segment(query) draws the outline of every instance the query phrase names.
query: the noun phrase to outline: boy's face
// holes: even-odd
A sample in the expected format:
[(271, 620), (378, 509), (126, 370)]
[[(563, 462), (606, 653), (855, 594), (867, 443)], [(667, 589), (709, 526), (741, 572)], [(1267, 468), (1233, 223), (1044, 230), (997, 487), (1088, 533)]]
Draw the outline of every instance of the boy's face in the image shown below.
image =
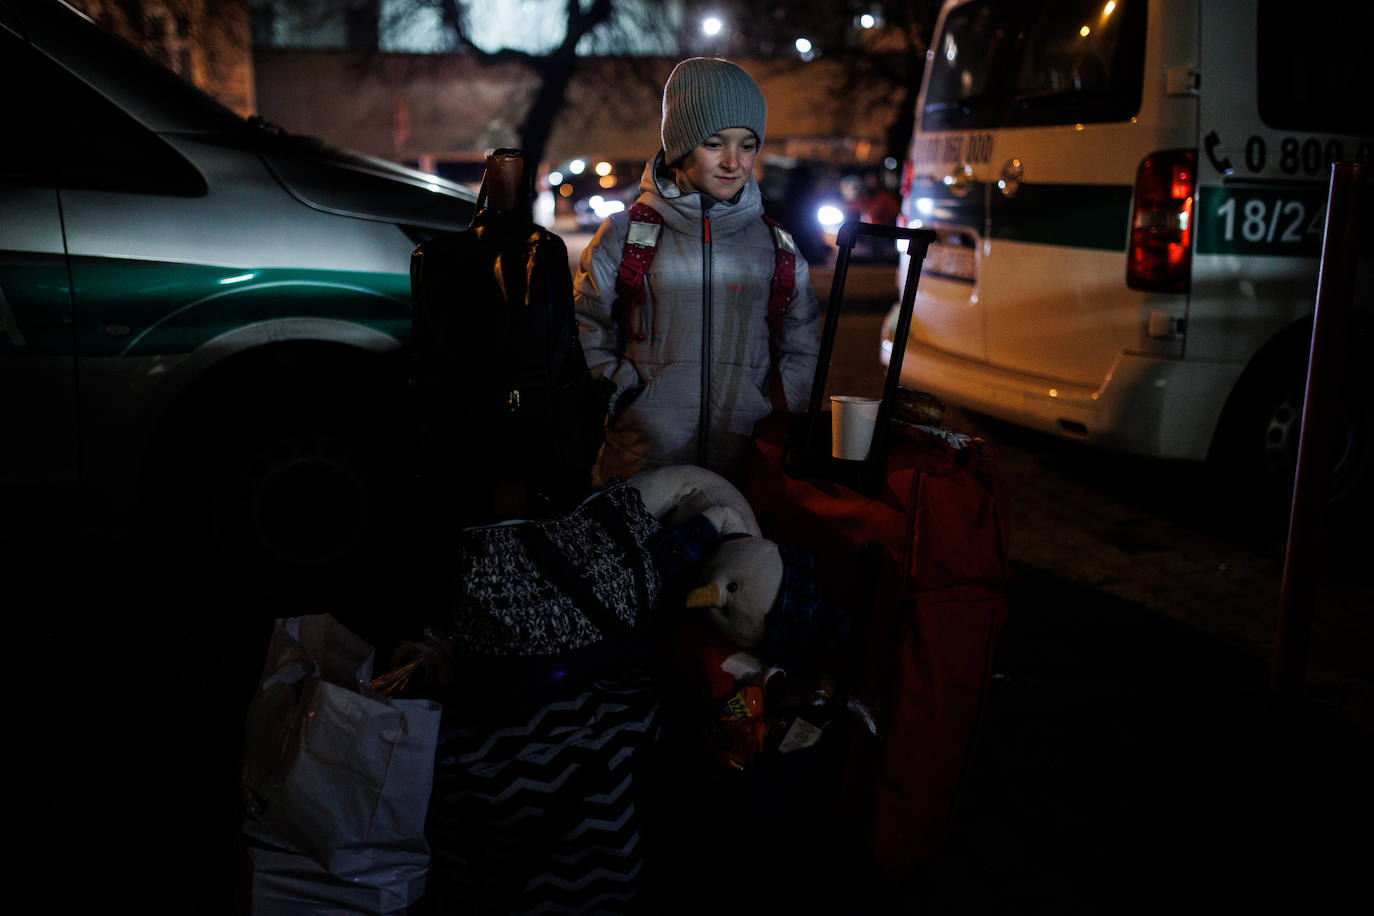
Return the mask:
[(688, 154), (678, 169), (685, 191), (700, 191), (718, 200), (730, 200), (743, 188), (752, 169), (759, 150), (759, 141), (752, 131), (746, 128), (727, 128), (714, 133)]

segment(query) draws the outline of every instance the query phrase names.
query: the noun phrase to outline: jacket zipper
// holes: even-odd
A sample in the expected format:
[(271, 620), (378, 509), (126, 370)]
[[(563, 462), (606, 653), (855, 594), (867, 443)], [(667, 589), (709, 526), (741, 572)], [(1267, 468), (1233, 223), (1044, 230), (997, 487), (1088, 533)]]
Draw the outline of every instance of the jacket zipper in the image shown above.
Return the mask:
[(710, 415), (709, 411), (710, 397), (711, 345), (711, 293), (712, 255), (710, 230), (709, 203), (703, 193), (703, 288), (701, 394), (698, 439), (698, 466), (706, 467)]

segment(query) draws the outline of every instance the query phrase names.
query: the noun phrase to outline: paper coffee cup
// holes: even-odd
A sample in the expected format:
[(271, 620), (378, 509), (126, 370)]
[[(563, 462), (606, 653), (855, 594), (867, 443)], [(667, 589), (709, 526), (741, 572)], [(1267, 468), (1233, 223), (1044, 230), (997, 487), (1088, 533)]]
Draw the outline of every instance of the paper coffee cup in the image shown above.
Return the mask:
[(836, 458), (850, 460), (862, 460), (867, 458), (870, 450), (880, 401), (874, 398), (836, 395), (831, 397), (832, 415), (832, 455)]

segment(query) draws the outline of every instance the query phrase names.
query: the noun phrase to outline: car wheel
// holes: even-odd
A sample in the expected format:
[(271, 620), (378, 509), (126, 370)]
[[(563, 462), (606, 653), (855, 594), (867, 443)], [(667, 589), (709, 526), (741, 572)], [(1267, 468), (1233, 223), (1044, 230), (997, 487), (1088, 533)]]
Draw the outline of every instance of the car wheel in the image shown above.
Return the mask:
[[(1333, 422), (1326, 445), (1329, 470), (1326, 495), (1329, 506), (1337, 512), (1342, 512), (1362, 501), (1367, 493), (1371, 471), (1371, 431), (1368, 404), (1359, 404), (1350, 392), (1345, 392)], [(1264, 431), (1265, 467), (1267, 476), (1290, 493), (1297, 465), (1305, 390), (1303, 386), (1291, 387), (1270, 409)]]
[(316, 384), (302, 389), (272, 385), (245, 395), (219, 395), (200, 404), (193, 417), (177, 430), (166, 496), (166, 530), (196, 578), (226, 599), (280, 617), (327, 610), (347, 616), (372, 599), (396, 569), (406, 536), (404, 466), (397, 448), (400, 438), (379, 397), (358, 386), (327, 391)]
[[(1247, 371), (1223, 418), (1213, 458), (1218, 470), (1239, 484), (1240, 495), (1250, 499), (1269, 520), (1286, 520), (1291, 504), (1301, 436), (1306, 380), (1306, 364), (1302, 354), (1293, 352), (1285, 359), (1266, 359)], [(1367, 372), (1360, 367), (1351, 367), (1331, 419), (1327, 448), (1328, 470), (1326, 495), (1328, 511), (1335, 517), (1350, 516), (1368, 503), (1374, 472), (1374, 428), (1366, 386)]]

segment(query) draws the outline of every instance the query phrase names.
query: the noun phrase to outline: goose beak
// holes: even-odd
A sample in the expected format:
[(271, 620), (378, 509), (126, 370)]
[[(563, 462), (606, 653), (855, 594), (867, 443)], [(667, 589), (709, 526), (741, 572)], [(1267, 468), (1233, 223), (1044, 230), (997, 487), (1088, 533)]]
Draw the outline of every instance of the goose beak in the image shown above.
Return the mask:
[(692, 590), (686, 597), (686, 607), (691, 608), (720, 606), (720, 589), (717, 584), (712, 583)]

